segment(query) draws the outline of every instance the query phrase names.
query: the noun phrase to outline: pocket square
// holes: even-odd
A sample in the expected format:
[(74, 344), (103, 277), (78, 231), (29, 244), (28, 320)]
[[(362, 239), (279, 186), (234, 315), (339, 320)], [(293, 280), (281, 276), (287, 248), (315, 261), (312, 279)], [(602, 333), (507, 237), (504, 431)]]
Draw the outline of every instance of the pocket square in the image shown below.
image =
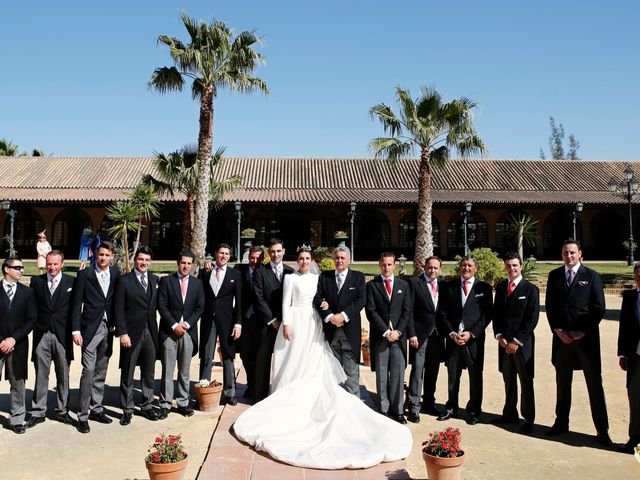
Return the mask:
[(235, 283), (235, 280), (231, 280), (230, 283)]
[(399, 294), (403, 293), (402, 290), (398, 290), (397, 293)]
[(585, 286), (589, 284), (589, 281), (585, 281), (583, 280), (578, 282), (578, 284), (581, 286)]
[(68, 292), (72, 291), (72, 288), (68, 288), (67, 291)]
[(475, 297), (476, 298), (485, 296), (484, 295), (484, 293), (478, 293), (480, 294), (476, 294)]
[(526, 299), (526, 296), (521, 296), (517, 298), (519, 299), (517, 300), (521, 300)]
[(349, 287), (349, 290), (354, 290), (357, 288), (353, 287)]

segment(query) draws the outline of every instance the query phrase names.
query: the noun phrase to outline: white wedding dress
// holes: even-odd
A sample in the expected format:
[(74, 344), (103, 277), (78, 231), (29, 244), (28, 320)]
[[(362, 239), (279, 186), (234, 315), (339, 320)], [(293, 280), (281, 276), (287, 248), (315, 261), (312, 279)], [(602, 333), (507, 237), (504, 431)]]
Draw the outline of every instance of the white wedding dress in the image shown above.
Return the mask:
[[(241, 414), (234, 424), (234, 430), (238, 438), (280, 461), (302, 467), (325, 469), (366, 468), (385, 462), (406, 458), (412, 449), (412, 438), (409, 429), (372, 410), (356, 397), (346, 392), (339, 384), (347, 378), (325, 339), (320, 319), (312, 304), (317, 286), (318, 276), (310, 273), (296, 274), (285, 276), (283, 299), (283, 321), (276, 340), (272, 365), (272, 394)], [(285, 340), (282, 332), (284, 324), (292, 328), (292, 341)]]

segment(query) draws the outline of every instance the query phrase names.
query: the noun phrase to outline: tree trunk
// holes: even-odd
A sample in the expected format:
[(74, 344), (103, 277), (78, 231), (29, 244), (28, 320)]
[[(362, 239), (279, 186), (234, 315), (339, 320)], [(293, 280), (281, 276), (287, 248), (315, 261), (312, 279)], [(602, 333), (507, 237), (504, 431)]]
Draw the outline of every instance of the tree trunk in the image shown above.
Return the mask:
[(133, 263), (135, 259), (135, 254), (137, 251), (139, 247), (140, 243), (141, 232), (143, 224), (143, 219), (140, 215), (139, 220), (140, 228), (137, 229), (136, 238), (134, 242), (132, 251), (130, 257), (130, 263)]
[(524, 226), (522, 220), (521, 222), (518, 226), (518, 230), (517, 245), (518, 253), (521, 259), (524, 260), (523, 250), (524, 236)]
[(430, 156), (428, 150), (424, 149), (421, 154), (418, 183), (418, 196), (417, 227), (414, 262), (414, 275), (419, 275), (423, 273), (426, 259), (433, 254), (432, 210), (431, 183), (431, 173)]
[(192, 250), (192, 230), (194, 211), (194, 198), (191, 196), (187, 196), (186, 204), (187, 204), (186, 208), (183, 215), (183, 222), (182, 231), (183, 235), (182, 248)]
[(198, 173), (197, 188), (194, 201), (194, 220), (192, 226), (191, 248), (196, 257), (197, 265), (203, 265), (206, 245), (209, 205), (209, 199), (211, 175), (211, 158), (213, 143), (213, 102), (215, 94), (214, 85), (205, 85), (202, 93), (200, 109), (198, 145), (198, 163), (199, 169)]

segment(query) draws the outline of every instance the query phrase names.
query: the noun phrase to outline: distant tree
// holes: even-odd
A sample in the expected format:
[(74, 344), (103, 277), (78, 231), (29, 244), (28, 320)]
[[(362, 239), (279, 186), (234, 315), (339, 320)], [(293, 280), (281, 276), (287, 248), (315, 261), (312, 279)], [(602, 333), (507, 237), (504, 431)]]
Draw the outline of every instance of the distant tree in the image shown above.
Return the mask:
[(442, 168), (448, 160), (451, 150), (457, 150), (463, 158), (476, 154), (484, 154), (486, 150), (484, 143), (477, 134), (472, 119), (472, 111), (476, 106), (475, 102), (465, 97), (444, 104), (439, 93), (433, 88), (422, 88), (420, 96), (416, 99), (412, 99), (408, 90), (404, 90), (398, 86), (395, 92), (395, 98), (400, 107), (398, 117), (389, 106), (382, 104), (374, 105), (370, 110), (371, 117), (380, 121), (385, 132), (390, 136), (375, 138), (370, 142), (370, 148), (376, 157), (383, 156), (392, 162), (398, 159), (410, 157), (417, 151), (420, 157), (417, 182), (418, 193), (417, 229), (414, 262), (414, 275), (423, 273), (425, 260), (433, 254), (432, 210), (433, 204), (431, 193), (432, 170)]
[(193, 98), (200, 101), (199, 119), (197, 188), (194, 199), (191, 246), (198, 260), (202, 259), (205, 253), (209, 206), (211, 173), (210, 166), (213, 144), (214, 101), (220, 88), (226, 88), (242, 92), (260, 91), (268, 95), (268, 86), (263, 80), (252, 75), (258, 66), (264, 62), (262, 55), (253, 49), (261, 40), (253, 32), (243, 31), (234, 38), (232, 29), (225, 23), (217, 21), (210, 24), (192, 19), (183, 13), (181, 18), (190, 38), (190, 42), (186, 43), (177, 38), (164, 35), (158, 36), (158, 42), (167, 46), (171, 57), (176, 66), (156, 68), (148, 83), (150, 88), (164, 94), (169, 91), (182, 91), (186, 81), (192, 81), (191, 90)]
[(159, 204), (157, 195), (154, 186), (146, 185), (141, 182), (137, 185), (133, 191), (128, 194), (129, 200), (138, 212), (138, 225), (136, 237), (129, 261), (133, 262), (135, 253), (139, 247), (142, 228), (153, 218), (159, 217)]
[[(561, 160), (565, 159), (572, 160), (579, 160), (577, 152), (580, 146), (580, 144), (572, 133), (569, 136), (569, 143), (567, 153), (565, 156), (564, 140), (565, 132), (562, 124), (556, 124), (554, 117), (550, 116), (549, 120), (551, 132), (548, 141), (550, 152), (550, 158), (556, 160)], [(542, 148), (540, 148), (540, 158), (544, 160), (546, 157)]]
[(17, 156), (18, 146), (14, 144), (10, 141), (4, 138), (0, 139), (0, 156)]

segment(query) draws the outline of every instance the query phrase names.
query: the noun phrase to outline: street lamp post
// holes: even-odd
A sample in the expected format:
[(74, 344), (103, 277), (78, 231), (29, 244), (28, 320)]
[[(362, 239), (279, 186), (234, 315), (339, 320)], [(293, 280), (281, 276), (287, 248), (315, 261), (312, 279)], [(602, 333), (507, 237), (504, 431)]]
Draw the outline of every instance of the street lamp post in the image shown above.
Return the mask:
[(14, 247), (14, 225), (16, 213), (16, 210), (11, 209), (11, 205), (9, 200), (3, 200), (1, 205), (3, 210), (5, 210), (10, 219), (9, 249), (9, 256), (13, 257), (17, 255)]
[(237, 219), (237, 226), (236, 249), (236, 261), (239, 263), (241, 260), (240, 240), (241, 234), (241, 222), (243, 214), (242, 209), (242, 205), (240, 201), (236, 201), (234, 205), (235, 205), (235, 212)]
[(577, 222), (577, 218), (583, 210), (584, 205), (582, 205), (584, 204), (580, 202), (576, 204), (574, 209), (571, 213), (572, 222), (573, 230), (573, 234), (572, 239), (577, 240), (577, 231), (576, 226)]
[(350, 210), (348, 214), (350, 218), (350, 253), (351, 261), (354, 261), (354, 225), (356, 213), (356, 203), (351, 201), (350, 206)]
[(628, 266), (634, 266), (634, 245), (633, 234), (632, 211), (632, 201), (635, 197), (638, 191), (639, 183), (635, 176), (634, 171), (628, 163), (624, 171), (624, 177), (622, 181), (618, 182), (612, 177), (609, 182), (609, 188), (612, 193), (625, 197), (628, 203), (629, 223), (628, 252)]
[(462, 212), (463, 220), (464, 244), (464, 255), (467, 256), (469, 255), (468, 234), (468, 220), (469, 216), (472, 206), (472, 202), (466, 202), (463, 207), (464, 207)]

